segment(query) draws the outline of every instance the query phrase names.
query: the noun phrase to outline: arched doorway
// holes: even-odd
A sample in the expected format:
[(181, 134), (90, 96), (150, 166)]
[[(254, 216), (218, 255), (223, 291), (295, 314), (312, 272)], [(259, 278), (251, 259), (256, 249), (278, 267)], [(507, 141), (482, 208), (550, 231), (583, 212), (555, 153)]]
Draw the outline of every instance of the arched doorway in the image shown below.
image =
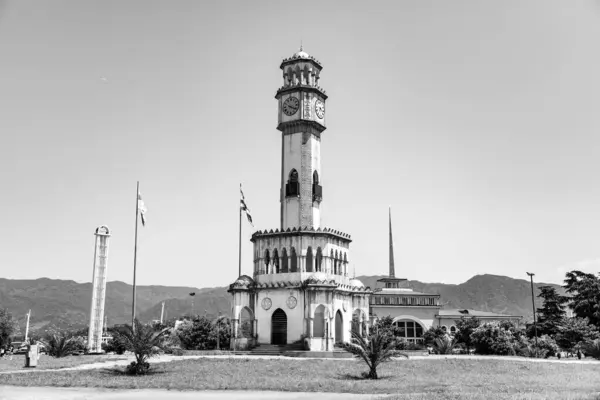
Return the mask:
[(344, 340), (343, 333), (343, 318), (341, 312), (338, 310), (335, 317), (335, 341), (336, 343), (345, 341)]
[(287, 317), (284, 311), (278, 308), (272, 315), (271, 326), (271, 344), (283, 345), (287, 344)]

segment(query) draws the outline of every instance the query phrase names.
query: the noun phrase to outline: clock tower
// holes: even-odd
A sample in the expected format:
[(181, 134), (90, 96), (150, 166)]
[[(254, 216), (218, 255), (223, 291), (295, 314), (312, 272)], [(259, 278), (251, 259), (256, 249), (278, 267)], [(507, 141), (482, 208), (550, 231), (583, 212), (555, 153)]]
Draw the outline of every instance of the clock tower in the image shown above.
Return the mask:
[(320, 147), (322, 132), (326, 129), (325, 118), (325, 104), (327, 97), (326, 92), (318, 85), (322, 68), (320, 62), (301, 49), (291, 57), (283, 60), (280, 67), (283, 72), (283, 85), (277, 92), (275, 97), (278, 101), (278, 130), (282, 132), (282, 162), (280, 204), (281, 202), (280, 230), (296, 227), (320, 228), (320, 207), (322, 199)]
[[(348, 270), (351, 238), (349, 234), (320, 225), (322, 199), (320, 146), (322, 134), (326, 128), (325, 119), (327, 94), (318, 84), (322, 67), (319, 61), (301, 49), (292, 56), (281, 61), (280, 67), (283, 72), (283, 86), (278, 89), (275, 96), (278, 102), (278, 129), (281, 133), (282, 151), (280, 198), (280, 226), (275, 229), (254, 232), (251, 239), (254, 247), (252, 276), (242, 275), (228, 288), (231, 295), (232, 337), (231, 346), (236, 349), (251, 348), (257, 345), (289, 346), (293, 349), (333, 352), (334, 343), (350, 341), (350, 330), (365, 324), (368, 319), (371, 290), (358, 280), (350, 277)], [(282, 352), (288, 347), (278, 347)], [(366, 328), (360, 331), (366, 335)]]

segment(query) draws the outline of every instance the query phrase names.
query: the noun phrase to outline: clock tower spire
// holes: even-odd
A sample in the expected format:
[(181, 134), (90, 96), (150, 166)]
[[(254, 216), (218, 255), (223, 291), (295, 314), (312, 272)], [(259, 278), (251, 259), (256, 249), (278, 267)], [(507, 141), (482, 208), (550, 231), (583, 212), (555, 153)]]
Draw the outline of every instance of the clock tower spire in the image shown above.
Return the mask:
[(280, 67), (283, 72), (283, 85), (277, 92), (275, 97), (278, 101), (278, 130), (282, 132), (282, 161), (280, 202), (281, 206), (280, 226), (282, 230), (304, 227), (316, 229), (320, 228), (320, 212), (322, 199), (320, 146), (322, 132), (326, 129), (325, 120), (325, 102), (327, 98), (326, 92), (318, 85), (322, 66), (319, 61), (305, 52), (301, 46), (300, 50), (291, 57), (283, 60)]

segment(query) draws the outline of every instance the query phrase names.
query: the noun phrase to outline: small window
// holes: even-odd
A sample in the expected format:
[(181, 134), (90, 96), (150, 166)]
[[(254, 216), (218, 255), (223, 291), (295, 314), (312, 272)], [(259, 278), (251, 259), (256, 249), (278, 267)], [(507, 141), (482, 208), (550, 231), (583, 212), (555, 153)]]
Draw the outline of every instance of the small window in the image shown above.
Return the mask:
[(450, 333), (454, 335), (456, 332), (456, 328), (455, 326), (451, 326), (450, 331)]

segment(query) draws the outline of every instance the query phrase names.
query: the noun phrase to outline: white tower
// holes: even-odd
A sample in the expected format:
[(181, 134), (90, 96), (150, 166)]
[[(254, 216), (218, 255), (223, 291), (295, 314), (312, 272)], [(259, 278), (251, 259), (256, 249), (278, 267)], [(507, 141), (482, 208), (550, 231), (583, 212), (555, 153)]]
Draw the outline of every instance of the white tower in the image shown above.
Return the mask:
[(89, 327), (88, 336), (88, 349), (90, 353), (101, 353), (101, 348), (103, 327), (107, 271), (107, 261), (110, 232), (109, 228), (104, 225), (96, 229), (95, 234), (96, 238), (92, 286), (92, 295)]

